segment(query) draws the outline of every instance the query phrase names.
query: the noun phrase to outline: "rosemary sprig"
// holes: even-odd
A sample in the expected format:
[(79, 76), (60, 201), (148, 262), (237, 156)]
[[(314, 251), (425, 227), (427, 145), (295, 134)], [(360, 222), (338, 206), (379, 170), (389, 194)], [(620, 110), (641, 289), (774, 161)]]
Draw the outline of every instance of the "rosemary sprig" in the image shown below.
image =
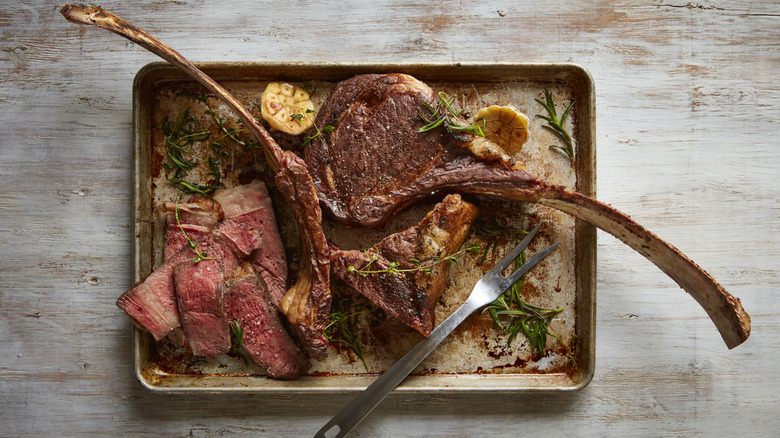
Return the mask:
[(549, 116), (538, 114), (535, 116), (548, 122), (547, 128), (555, 132), (563, 138), (565, 142), (565, 146), (552, 145), (549, 147), (559, 149), (565, 153), (570, 159), (574, 159), (574, 151), (572, 138), (563, 125), (575, 102), (574, 100), (565, 109), (559, 120), (557, 116), (557, 112), (550, 92), (546, 88), (544, 91), (545, 98), (544, 102), (539, 99), (535, 99), (537, 103), (541, 104), (547, 111)]
[(244, 329), (240, 325), (240, 321), (237, 319), (229, 322), (229, 329), (231, 341), (231, 345), (228, 352), (234, 354), (241, 356), (245, 364), (249, 363), (248, 353), (246, 351), (243, 347), (244, 335)]
[(451, 97), (444, 92), (438, 92), (438, 100), (435, 106), (426, 101), (425, 104), (428, 114), (426, 114), (421, 110), (418, 114), (425, 124), (417, 131), (421, 133), (442, 126), (449, 129), (474, 133), (476, 135), (484, 137), (483, 126), (475, 125), (467, 125), (460, 123), (459, 118), (466, 110), (456, 111), (452, 105), (456, 97)]
[[(211, 117), (223, 134), (223, 135), (214, 141), (219, 141), (225, 138), (229, 138), (241, 146), (250, 149), (258, 148), (252, 139), (242, 140), (238, 138), (237, 134), (247, 131), (247, 128), (231, 128), (227, 126), (227, 122), (225, 118), (218, 116), (214, 110), (206, 101), (208, 109), (204, 112)], [(241, 120), (237, 120), (237, 124), (242, 124)]]
[[(482, 313), (488, 313), (496, 325), (507, 338), (507, 346), (511, 344), (521, 331), (528, 338), (533, 350), (543, 354), (548, 335), (560, 339), (549, 327), (550, 321), (564, 309), (547, 309), (526, 303), (522, 298), (521, 293), (524, 275), (496, 300), (484, 308)], [(482, 264), (484, 264), (491, 249), (495, 250), (499, 242), (515, 242), (528, 233), (521, 229), (487, 224), (482, 216), (478, 215), (470, 230), (472, 236), (489, 240), (482, 255)], [(526, 262), (525, 252), (521, 252), (513, 262), (513, 272)]]
[[(212, 184), (201, 184), (185, 180), (189, 170), (197, 166), (198, 162), (192, 158), (192, 146), (197, 142), (206, 141), (212, 133), (208, 130), (202, 130), (198, 121), (187, 108), (179, 113), (175, 120), (171, 121), (165, 116), (161, 125), (162, 130), (165, 135), (166, 154), (172, 165), (163, 162), (164, 167), (172, 170), (167, 179), (181, 191), (207, 196), (217, 188), (221, 188), (220, 181), (221, 176), (217, 166), (218, 158), (208, 158), (210, 171), (216, 182)], [(213, 150), (216, 145), (212, 144)]]
[(181, 191), (209, 197), (213, 191), (222, 187), (220, 184), (202, 184), (194, 182), (191, 182), (184, 180), (182, 175), (177, 173), (170, 177), (168, 177), (168, 180)]
[[(205, 104), (206, 108), (205, 113), (210, 116), (223, 134), (222, 136), (212, 141), (212, 144), (217, 142), (225, 138), (229, 138), (241, 146), (251, 149), (258, 147), (252, 139), (242, 140), (238, 138), (237, 134), (244, 132), (248, 129), (244, 128), (229, 128), (226, 119), (216, 114), (216, 112), (209, 103), (209, 97), (205, 93), (202, 93), (194, 95), (195, 99)], [(243, 122), (239, 119), (234, 122), (240, 125)]]
[(238, 318), (235, 320), (230, 322), (229, 325), (231, 341), (231, 345), (230, 350), (233, 352), (238, 352), (243, 346), (243, 341), (244, 329), (240, 326)]
[(484, 248), (480, 263), (481, 266), (485, 263), (490, 252), (495, 250), (499, 242), (504, 241), (516, 241), (527, 233), (523, 229), (486, 224), (482, 216), (479, 212), (468, 233), (475, 237), (489, 241)]
[(373, 274), (382, 274), (395, 275), (401, 273), (415, 272), (432, 273), (434, 266), (444, 262), (457, 263), (457, 256), (466, 252), (479, 252), (483, 250), (479, 245), (471, 244), (465, 248), (453, 254), (440, 256), (435, 256), (428, 260), (422, 261), (415, 258), (408, 260), (413, 266), (409, 268), (401, 268), (399, 261), (392, 261), (386, 269), (372, 269), (371, 267), (379, 258), (378, 254), (373, 254), (365, 266), (359, 269), (353, 266), (348, 266), (347, 272), (356, 272), (363, 277)]
[(188, 108), (179, 113), (175, 120), (171, 121), (165, 116), (160, 126), (166, 136), (165, 142), (166, 146), (166, 155), (179, 171), (186, 171), (196, 166), (197, 163), (186, 158), (192, 155), (190, 148), (196, 141), (203, 141), (208, 138), (210, 132), (206, 130), (201, 130), (198, 121), (191, 114)]
[(309, 80), (304, 80), (302, 83), (302, 89), (306, 92), (311, 96), (315, 93), (319, 84), (318, 80), (313, 81)]
[(330, 313), (331, 321), (325, 328), (324, 335), (329, 341), (343, 343), (361, 360), (366, 370), (369, 370), (363, 349), (362, 339), (359, 335), (355, 333), (355, 328), (359, 323), (360, 316), (367, 313), (368, 309), (359, 308), (355, 311), (350, 313), (342, 303), (333, 307), (337, 309)]
[(198, 246), (196, 241), (189, 237), (185, 230), (180, 222), (179, 215), (179, 209), (178, 205), (181, 198), (181, 193), (179, 193), (174, 205), (174, 217), (177, 225), (179, 229), (185, 238), (188, 246), (195, 252), (195, 256), (193, 260), (194, 264), (204, 260), (217, 260), (213, 257), (208, 257), (208, 254), (199, 250)]
[[(503, 334), (508, 335), (506, 344), (510, 346), (521, 330), (529, 340), (533, 351), (543, 354), (548, 334), (560, 340), (559, 336), (550, 330), (549, 325), (553, 318), (561, 312), (564, 308), (550, 309), (544, 308), (527, 303), (521, 298), (521, 293), (524, 275), (496, 300), (484, 308), (482, 313), (489, 313), (495, 324), (501, 329)], [(513, 272), (525, 263), (525, 255), (523, 251), (514, 261)]]

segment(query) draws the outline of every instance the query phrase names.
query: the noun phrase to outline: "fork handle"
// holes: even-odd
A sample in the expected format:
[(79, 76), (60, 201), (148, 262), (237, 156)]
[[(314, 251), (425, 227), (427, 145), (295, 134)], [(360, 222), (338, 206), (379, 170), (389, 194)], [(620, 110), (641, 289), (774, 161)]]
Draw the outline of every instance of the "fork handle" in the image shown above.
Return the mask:
[(472, 313), (478, 308), (469, 299), (431, 332), (430, 336), (419, 343), (347, 405), (313, 436), (317, 438), (324, 437), (330, 438), (343, 437), (350, 431), (367, 415), (425, 359), (443, 340)]

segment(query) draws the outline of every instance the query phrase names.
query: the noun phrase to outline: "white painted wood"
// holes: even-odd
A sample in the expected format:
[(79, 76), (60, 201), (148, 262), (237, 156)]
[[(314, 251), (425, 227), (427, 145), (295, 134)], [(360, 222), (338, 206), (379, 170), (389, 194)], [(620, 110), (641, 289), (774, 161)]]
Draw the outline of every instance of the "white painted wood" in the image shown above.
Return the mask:
[[(466, 62), (517, 61), (573, 61), (591, 70), (597, 86), (598, 197), (625, 211), (688, 254), (740, 299), (754, 322), (751, 339), (729, 352), (702, 310), (655, 267), (610, 236), (599, 234), (597, 372), (591, 385), (579, 393), (512, 395), (392, 395), (355, 430), (354, 436), (494, 436), (531, 434), (543, 436), (769, 436), (780, 427), (779, 361), (780, 301), (776, 299), (780, 266), (780, 150), (777, 146), (780, 97), (780, 7), (775, 1), (670, 1), (418, 2), (409, 1), (186, 1), (102, 2), (102, 6), (149, 30), (194, 61), (443, 61)], [(157, 58), (106, 31), (66, 23), (51, 0), (11, 2), (0, 15), (0, 248), (0, 436), (310, 436), (349, 400), (351, 396), (154, 396), (133, 380), (130, 323), (114, 305), (115, 298), (132, 283), (132, 165), (131, 92), (134, 73)]]

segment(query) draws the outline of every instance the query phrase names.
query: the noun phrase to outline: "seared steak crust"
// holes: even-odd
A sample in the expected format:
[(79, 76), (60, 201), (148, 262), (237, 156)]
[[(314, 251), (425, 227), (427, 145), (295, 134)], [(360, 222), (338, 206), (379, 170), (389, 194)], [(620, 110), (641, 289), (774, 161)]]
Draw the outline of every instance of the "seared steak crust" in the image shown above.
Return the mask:
[[(441, 260), (456, 253), (463, 242), (476, 215), (477, 209), (473, 204), (463, 201), (458, 194), (449, 195), (430, 212), (418, 225), (387, 237), (373, 247), (365, 251), (333, 251), (331, 263), (333, 273), (390, 314), (427, 337), (435, 326), (434, 309), (446, 285), (451, 262)], [(392, 274), (384, 273), (362, 274), (360, 270), (380, 271), (387, 270), (393, 262), (398, 263), (398, 269), (411, 271)], [(431, 271), (416, 270), (422, 266)]]
[[(435, 101), (434, 93), (427, 85), (405, 74), (363, 75), (339, 82), (316, 117), (315, 126), (321, 129), (329, 125), (335, 129), (314, 138), (303, 152), (322, 205), (329, 214), (341, 222), (382, 228), (399, 211), (410, 204), (438, 193), (457, 192), (491, 193), (506, 187), (525, 187), (532, 190), (539, 182), (524, 172), (512, 167), (514, 160), (485, 142), (474, 148), (472, 136), (455, 134), (442, 129), (417, 132), (424, 125), (418, 114)], [(476, 153), (482, 160), (473, 159)]]

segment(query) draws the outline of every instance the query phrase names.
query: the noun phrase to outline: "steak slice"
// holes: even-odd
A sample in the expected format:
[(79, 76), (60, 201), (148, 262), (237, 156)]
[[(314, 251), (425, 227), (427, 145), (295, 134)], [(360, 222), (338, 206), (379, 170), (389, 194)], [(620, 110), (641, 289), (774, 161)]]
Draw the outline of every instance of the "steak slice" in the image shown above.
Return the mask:
[[(266, 186), (262, 181), (257, 180), (249, 184), (238, 186), (228, 189), (218, 190), (214, 195), (214, 200), (225, 206), (225, 217), (230, 218), (241, 216), (251, 218), (255, 222), (249, 225), (259, 231), (263, 241), (261, 246), (253, 251), (247, 259), (266, 284), (272, 302), (276, 307), (286, 292), (286, 287), (288, 272), (286, 260), (286, 254), (276, 220), (271, 199)], [(243, 216), (251, 212), (252, 216)]]
[(244, 262), (231, 272), (226, 279), (226, 290), (224, 295), (225, 315), (229, 322), (238, 325), (243, 331), (243, 347), (252, 360), (265, 368), (268, 376), (279, 379), (294, 379), (298, 377), (310, 367), (309, 361), (286, 331), (275, 306), (271, 304), (271, 297), (262, 279), (248, 262)]
[[(347, 251), (337, 250), (332, 252), (331, 266), (333, 273), (390, 314), (424, 335), (429, 336), (435, 324), (435, 307), (446, 285), (451, 263), (443, 260), (456, 253), (465, 239), (477, 213), (476, 206), (462, 200), (459, 194), (450, 194), (426, 215), (418, 225), (387, 237), (373, 247), (365, 251), (351, 250)], [(361, 271), (386, 271), (394, 261), (398, 269), (411, 271), (393, 273), (366, 273)]]
[(219, 203), (206, 197), (195, 197), (185, 202), (166, 202), (163, 206), (166, 217), (166, 228), (164, 248), (164, 260), (172, 257), (182, 248), (188, 245), (188, 238), (194, 241), (206, 236), (225, 216)]
[[(329, 251), (325, 237), (321, 230), (322, 217), (318, 202), (311, 202), (316, 196), (314, 187), (301, 159), (287, 151), (282, 157), (282, 166), (275, 178), (279, 190), (289, 200), (297, 218), (302, 237), (302, 256), (306, 261), (302, 261), (295, 284), (287, 290), (287, 268), (284, 248), (277, 229), (270, 198), (263, 184), (261, 195), (258, 188), (247, 187), (243, 190), (218, 191), (214, 197), (223, 204), (226, 217), (233, 219), (237, 217), (252, 218), (252, 227), (262, 230), (263, 245), (249, 255), (248, 260), (266, 283), (273, 303), (283, 313), (311, 357), (315, 359), (326, 358), (328, 342), (323, 333), (330, 320), (330, 309), (331, 303), (330, 284)], [(233, 209), (224, 205), (240, 206)]]
[[(224, 213), (219, 203), (209, 198), (197, 196), (192, 198), (185, 202), (171, 201), (164, 203), (163, 208), (165, 214), (166, 226), (164, 248), (164, 259), (168, 260), (183, 248), (189, 246), (190, 241), (195, 241), (204, 237), (224, 218)], [(188, 341), (183, 330), (180, 326), (173, 329), (166, 337), (176, 344), (189, 349)]]
[[(186, 245), (186, 239), (168, 239), (167, 244), (181, 246), (181, 249), (155, 269), (147, 278), (135, 285), (118, 298), (117, 305), (126, 312), (137, 326), (148, 331), (158, 340), (170, 334), (177, 344), (186, 346), (185, 337), (178, 332), (181, 326), (180, 310), (174, 278), (174, 272), (180, 264), (197, 265), (193, 261), (196, 257), (194, 250)], [(264, 226), (269, 223), (263, 219), (264, 212), (254, 208), (245, 208), (245, 213), (224, 220), (218, 226), (196, 242), (199, 251), (224, 258), (226, 254), (234, 258), (245, 259), (260, 243), (259, 230), (251, 227)], [(234, 203), (247, 202), (249, 191), (255, 192), (254, 202), (267, 202), (267, 192), (263, 183), (259, 181), (245, 186), (238, 186), (225, 191), (243, 191), (245, 196), (222, 198), (225, 202), (224, 207), (233, 213), (242, 209)], [(214, 264), (214, 261), (204, 260), (201, 269)], [(197, 309), (197, 304), (191, 304), (188, 297), (185, 307)], [(275, 229), (263, 230), (265, 234), (270, 235), (279, 231)], [(238, 262), (228, 260), (232, 266), (231, 271)], [(219, 275), (224, 278), (224, 271)], [(183, 278), (186, 274), (180, 273)], [(220, 271), (224, 270), (218, 265)]]
[(159, 266), (145, 279), (139, 282), (119, 297), (116, 303), (118, 307), (126, 312), (136, 326), (151, 333), (156, 340), (160, 340), (176, 329), (181, 327), (173, 280), (173, 270), (178, 264), (195, 256), (190, 247), (185, 247), (172, 257)]
[(355, 76), (336, 85), (315, 119), (315, 127), (333, 126), (334, 130), (316, 136), (306, 147), (304, 156), (324, 209), (337, 220), (347, 224), (357, 224), (381, 228), (404, 207), (417, 200), (441, 193), (457, 192), (495, 195), (544, 204), (584, 220), (612, 234), (653, 262), (699, 302), (712, 319), (728, 347), (733, 348), (746, 340), (750, 332), (750, 319), (738, 300), (730, 294), (707, 273), (673, 246), (659, 238), (626, 215), (605, 204), (562, 187), (549, 184), (526, 173), (514, 159), (488, 140), (470, 133), (441, 128), (418, 133), (424, 123), (418, 115), (429, 106), (436, 106), (434, 94), (428, 86), (410, 76), (401, 74)]
[(227, 352), (230, 346), (230, 339), (228, 325), (224, 317), (223, 290), (224, 277), (239, 265), (238, 264), (263, 243), (258, 231), (250, 225), (254, 220), (245, 216), (253, 216), (252, 212), (224, 220), (204, 238), (197, 242), (197, 250), (206, 257), (200, 260), (196, 259), (189, 259), (177, 264), (173, 271), (175, 290), (182, 326), (191, 350), (193, 354), (211, 357)]
[(254, 251), (261, 247), (263, 241), (260, 230), (263, 225), (264, 209), (255, 207), (268, 199), (264, 184), (259, 180), (252, 184), (235, 190), (244, 195), (231, 197), (223, 205), (223, 209), (232, 215), (224, 220), (205, 237), (197, 242), (197, 249), (205, 256), (203, 260), (194, 259), (184, 261), (175, 267), (173, 273), (176, 294), (182, 326), (193, 354), (211, 357), (227, 352), (230, 346), (230, 338), (228, 326), (224, 316), (223, 284), (226, 276)]
[(237, 259), (225, 246), (206, 238), (198, 242), (199, 249), (209, 255), (209, 259), (198, 261), (188, 260), (178, 265), (172, 270), (182, 326), (190, 349), (194, 355), (212, 357), (227, 352), (231, 344), (228, 326), (224, 316), (224, 286), (225, 272), (229, 272), (238, 265)]

